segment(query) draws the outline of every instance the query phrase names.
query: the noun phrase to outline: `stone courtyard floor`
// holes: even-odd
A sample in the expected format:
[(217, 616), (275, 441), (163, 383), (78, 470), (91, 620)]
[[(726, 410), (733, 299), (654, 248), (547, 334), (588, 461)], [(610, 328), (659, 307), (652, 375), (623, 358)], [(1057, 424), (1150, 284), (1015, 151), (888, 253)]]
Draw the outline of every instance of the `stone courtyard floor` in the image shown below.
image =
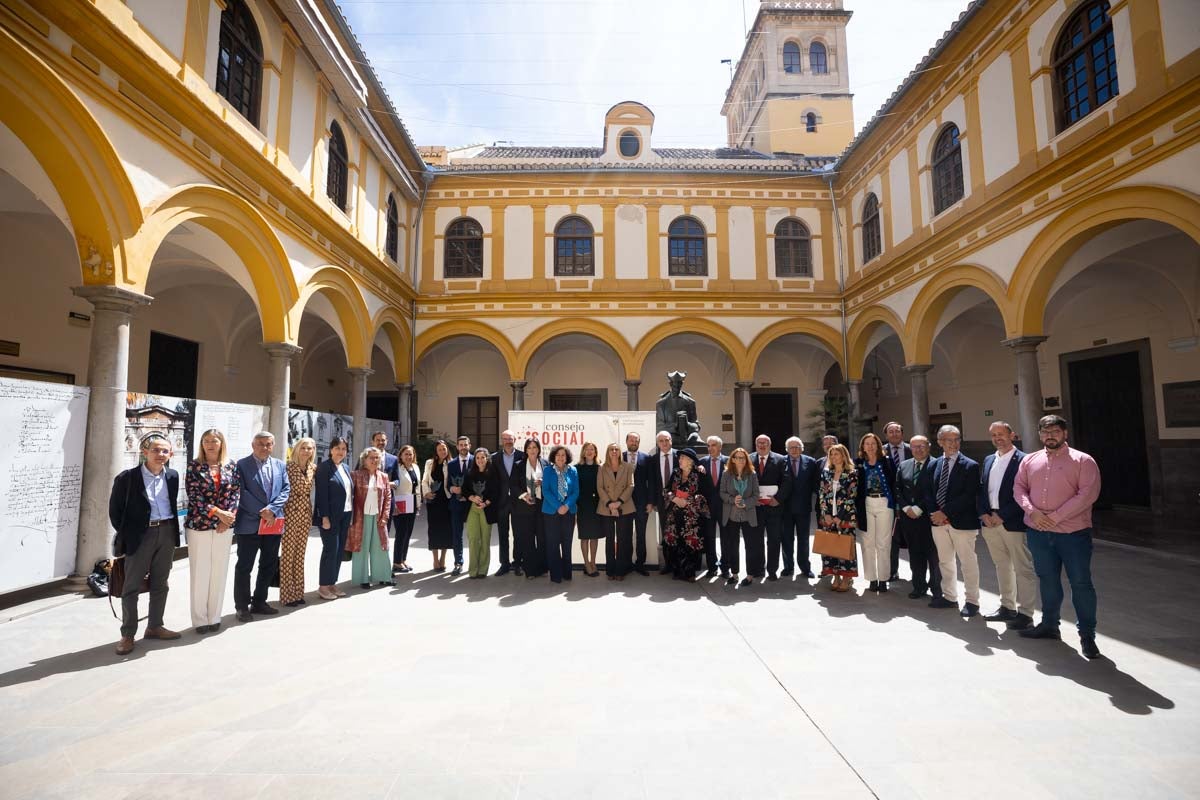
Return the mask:
[[(479, 581), (433, 574), (418, 531), (412, 559), (418, 572), (367, 592), (343, 582), (350, 597), (325, 603), (309, 592), (307, 606), (239, 625), (228, 600), (224, 627), (216, 636), (199, 637), (188, 625), (187, 561), (176, 561), (165, 624), (184, 633), (177, 642), (142, 642), (127, 659), (113, 655), (118, 629), (105, 600), (63, 595), (3, 611), (0, 638), (0, 798), (468, 798), (472, 800), (551, 798), (1007, 798), (1200, 798), (1200, 645), (1195, 560), (1098, 543), (1093, 570), (1100, 599), (1100, 662), (1082, 658), (1073, 626), (1064, 625), (1064, 643), (1026, 641), (1005, 629), (906, 599), (906, 583), (886, 595), (830, 593), (825, 582), (783, 581), (742, 589), (633, 575), (621, 584), (577, 573), (566, 589), (510, 576)], [(996, 606), (994, 573), (980, 540), (985, 613)], [(319, 539), (308, 548), (309, 585), (315, 584)]]

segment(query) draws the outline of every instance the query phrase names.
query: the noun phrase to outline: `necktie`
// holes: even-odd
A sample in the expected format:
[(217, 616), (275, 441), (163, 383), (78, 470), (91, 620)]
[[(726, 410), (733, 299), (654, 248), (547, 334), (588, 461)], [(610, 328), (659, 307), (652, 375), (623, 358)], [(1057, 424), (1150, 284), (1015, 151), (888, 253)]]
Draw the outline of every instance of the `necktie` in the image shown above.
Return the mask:
[(721, 467), (721, 461), (719, 456), (713, 460), (713, 479), (714, 483), (719, 482)]
[(798, 459), (792, 459), (792, 471), (793, 477), (798, 477), (798, 466), (799, 462)]
[(758, 459), (758, 473), (760, 478), (762, 477), (764, 472), (765, 466), (765, 459), (761, 455)]
[(948, 495), (948, 491), (949, 477), (953, 467), (953, 462), (949, 459), (943, 456), (942, 467), (937, 494), (937, 500), (939, 508), (945, 508)]
[(662, 457), (663, 486), (666, 487), (669, 485), (670, 479), (670, 458), (669, 454), (664, 454)]
[(895, 445), (891, 445), (892, 453), (892, 458), (894, 466), (898, 467), (900, 463), (900, 447)]

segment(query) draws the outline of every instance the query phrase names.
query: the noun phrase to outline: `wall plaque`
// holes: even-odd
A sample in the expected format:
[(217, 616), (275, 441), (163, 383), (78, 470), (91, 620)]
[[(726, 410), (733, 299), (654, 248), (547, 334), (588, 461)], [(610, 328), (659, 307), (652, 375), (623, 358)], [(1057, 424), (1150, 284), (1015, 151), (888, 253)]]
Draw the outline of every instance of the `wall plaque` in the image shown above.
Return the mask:
[(1200, 381), (1189, 381), (1163, 384), (1162, 389), (1165, 420), (1165, 426), (1169, 428), (1186, 427), (1200, 427)]

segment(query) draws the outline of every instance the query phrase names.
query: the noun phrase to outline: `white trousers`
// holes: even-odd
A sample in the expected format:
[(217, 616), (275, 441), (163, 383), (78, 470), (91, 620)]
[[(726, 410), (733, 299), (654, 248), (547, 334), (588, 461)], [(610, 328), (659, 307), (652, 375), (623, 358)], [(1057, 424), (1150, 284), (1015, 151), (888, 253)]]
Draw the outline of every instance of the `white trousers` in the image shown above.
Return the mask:
[(954, 528), (948, 525), (933, 525), (932, 534), (937, 551), (941, 577), (942, 592), (945, 599), (952, 602), (958, 602), (956, 557), (961, 566), (964, 585), (966, 602), (979, 606), (980, 575), (977, 557), (975, 551), (975, 541), (979, 533), (978, 529), (964, 530)]
[(1027, 543), (1025, 531), (1009, 531), (1002, 527), (992, 527), (984, 526), (982, 534), (997, 571), (998, 586), (1003, 607), (1032, 617), (1040, 608), (1038, 582)]
[(893, 530), (894, 512), (888, 505), (887, 497), (867, 497), (865, 501), (866, 505), (866, 531), (856, 531), (861, 551), (862, 576), (869, 581), (886, 581), (890, 576), (891, 565), (890, 558), (890, 548)]
[(222, 608), (225, 592), (233, 533), (232, 529), (222, 533), (214, 531), (198, 531), (188, 528), (187, 535), (190, 580), (191, 618), (193, 626), (205, 626), (220, 623), (222, 615)]

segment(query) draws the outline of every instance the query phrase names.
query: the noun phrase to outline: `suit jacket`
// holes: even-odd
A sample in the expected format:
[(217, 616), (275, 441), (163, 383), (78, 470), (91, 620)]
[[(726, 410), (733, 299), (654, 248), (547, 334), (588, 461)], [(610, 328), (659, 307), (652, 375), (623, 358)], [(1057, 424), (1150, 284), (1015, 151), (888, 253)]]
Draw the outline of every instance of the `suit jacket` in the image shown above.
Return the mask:
[[(1006, 530), (1017, 532), (1025, 531), (1024, 512), (1014, 498), (1013, 488), (1020, 462), (1026, 454), (1018, 449), (1014, 449), (1001, 483), (999, 490), (1000, 507), (998, 511)], [(991, 511), (988, 488), (991, 469), (996, 459), (996, 453), (987, 455), (980, 471), (980, 481), (977, 499), (977, 514), (981, 516)]]
[[(727, 470), (722, 473), (719, 489), (722, 504), (720, 517), (722, 525), (728, 525), (732, 510), (735, 508), (734, 500), (738, 494), (734, 482), (735, 477), (733, 472)], [(750, 527), (757, 527), (761, 519), (760, 508), (757, 503), (758, 495), (758, 482), (756, 473), (751, 471), (747, 479), (746, 491), (742, 494), (747, 515), (746, 522)]]
[(560, 506), (566, 506), (570, 514), (577, 514), (577, 503), (579, 495), (579, 483), (577, 471), (574, 466), (567, 465), (565, 473), (566, 481), (566, 494), (560, 493), (558, 483), (558, 473), (553, 466), (543, 466), (542, 496), (543, 494), (542, 509), (543, 514), (556, 515)]
[(244, 458), (237, 462), (242, 487), (234, 530), (239, 535), (258, 533), (259, 513), (263, 508), (269, 508), (276, 517), (283, 516), (283, 508), (290, 494), (290, 483), (284, 462), (273, 457), (269, 458), (272, 476), (272, 486), (266, 488), (260, 483), (258, 462), (252, 455)]
[[(372, 473), (365, 469), (351, 471), (351, 478), (353, 495), (352, 506), (352, 520), (347, 535), (346, 550), (352, 552), (360, 552), (364, 545), (364, 536), (372, 533), (365, 530), (365, 504), (370, 485)], [(392, 504), (390, 482), (385, 472), (378, 470), (374, 473), (378, 495), (379, 507), (375, 522), (376, 533), (382, 550), (386, 555), (388, 548), (387, 532)]]
[[(641, 513), (645, 506), (651, 502), (650, 470), (653, 465), (648, 454), (638, 452), (634, 470), (633, 487), (633, 500), (637, 513)], [(622, 456), (623, 461), (628, 451), (623, 451)]]
[(719, 468), (719, 475), (713, 468), (714, 459), (710, 456), (706, 455), (699, 459), (699, 465), (704, 469), (704, 473), (700, 476), (700, 490), (707, 500), (711, 519), (716, 520), (722, 520), (722, 500), (720, 492), (720, 481), (728, 467), (729, 458), (725, 455), (718, 456)]
[[(473, 456), (468, 456), (466, 463), (466, 469), (461, 469), (459, 457), (455, 454), (447, 464), (447, 473), (451, 487), (456, 484), (461, 486), (465, 480), (466, 474), (473, 462)], [(457, 503), (466, 504), (465, 494), (455, 495), (451, 492), (450, 501), (452, 504)]]
[[(909, 459), (901, 463), (896, 479), (898, 497), (897, 502), (896, 516), (898, 528), (901, 532), (928, 530), (930, 526), (929, 511), (923, 504), (932, 488), (932, 477), (936, 459), (927, 458), (919, 478), (915, 478), (916, 466), (916, 459)], [(909, 518), (903, 509), (910, 506), (920, 507), (923, 513), (915, 519)]]
[[(113, 548), (115, 555), (130, 555), (137, 551), (150, 521), (151, 510), (140, 465), (117, 474), (114, 480), (109, 503), (109, 520), (116, 532)], [(166, 486), (173, 519), (178, 519), (177, 501), (179, 486), (179, 474), (174, 469), (164, 467)], [(180, 546), (178, 524), (176, 530), (176, 546)]]
[(918, 504), (930, 513), (940, 510), (948, 517), (950, 526), (962, 530), (978, 530), (980, 523), (976, 507), (979, 482), (979, 464), (960, 452), (950, 473), (946, 504), (941, 508), (937, 502), (937, 492), (946, 458), (943, 456), (936, 459), (931, 482), (928, 486), (925, 502)]
[[(911, 447), (907, 443), (903, 442), (900, 445), (901, 453), (900, 464), (912, 457)], [(885, 457), (891, 460), (890, 451), (891, 445), (885, 441), (883, 444)], [(894, 464), (893, 466), (898, 466)]]
[(389, 481), (394, 482), (399, 479), (399, 460), (397, 455), (383, 451), (383, 462), (382, 469), (388, 475)]
[[(664, 494), (666, 487), (663, 481), (661, 466), (661, 452), (656, 448), (654, 453), (647, 457), (647, 463), (649, 486), (649, 492), (645, 504), (653, 504), (660, 511), (665, 511), (668, 504)], [(670, 451), (672, 474), (678, 467), (678, 453), (673, 447)]]
[[(601, 465), (597, 478), (597, 491), (599, 502), (597, 514), (609, 517), (633, 514), (636, 508), (633, 498), (635, 465), (631, 463), (621, 462), (615, 475), (609, 465)], [(610, 511), (606, 504), (619, 500), (621, 504), (617, 515)]]
[(424, 502), (422, 484), (421, 469), (414, 460), (412, 470), (418, 478), (414, 484), (403, 464), (398, 463), (396, 470), (398, 477), (392, 484), (393, 502), (397, 495), (413, 494), (414, 498), (414, 512), (420, 509)]
[(769, 514), (782, 514), (784, 509), (788, 507), (792, 488), (792, 482), (789, 475), (787, 457), (774, 452), (769, 453), (760, 476), (759, 473), (759, 455), (757, 451), (750, 454), (750, 464), (758, 479), (759, 487), (768, 486), (779, 486), (775, 498), (779, 502), (779, 506), (764, 505), (760, 507)]
[[(496, 503), (498, 512), (503, 512), (508, 510), (510, 506), (510, 474), (505, 471), (503, 450), (499, 450), (490, 457), (492, 468), (496, 470), (499, 481), (500, 491), (500, 496)], [(517, 461), (522, 459), (522, 453), (514, 449), (513, 460), (513, 469), (515, 472)]]
[(786, 467), (791, 483), (788, 499), (785, 509), (790, 515), (807, 517), (816, 508), (817, 496), (820, 485), (820, 471), (816, 460), (806, 454), (801, 454), (798, 474), (792, 474), (792, 464), (790, 455), (785, 455)]
[[(336, 527), (344, 515), (351, 512), (344, 511), (346, 500), (345, 488), (335, 472), (338, 466), (332, 459), (327, 459), (318, 465), (314, 480), (315, 493), (314, 516), (314, 525), (321, 527), (322, 518), (329, 517), (332, 527)], [(344, 459), (340, 467), (345, 469), (349, 479), (349, 466)]]
[[(510, 477), (508, 484), (509, 500), (511, 512), (518, 515), (525, 514), (541, 513), (541, 505), (540, 501), (531, 505), (521, 498), (528, 490), (528, 486), (525, 476), (528, 458), (522, 453), (518, 453), (513, 463), (513, 473), (517, 478)], [(544, 459), (539, 458), (544, 477), (546, 472), (549, 468), (548, 462)]]
[(481, 480), (484, 484), (483, 492), (479, 495), (483, 500), (491, 502), (483, 509), (486, 521), (490, 525), (496, 523), (499, 515), (501, 499), (501, 480), (498, 474), (503, 472), (503, 465), (498, 470), (494, 462), (489, 465), (486, 474), (481, 473), (474, 463), (469, 467), (463, 486), (463, 496), (469, 499), (476, 495), (474, 483)]

